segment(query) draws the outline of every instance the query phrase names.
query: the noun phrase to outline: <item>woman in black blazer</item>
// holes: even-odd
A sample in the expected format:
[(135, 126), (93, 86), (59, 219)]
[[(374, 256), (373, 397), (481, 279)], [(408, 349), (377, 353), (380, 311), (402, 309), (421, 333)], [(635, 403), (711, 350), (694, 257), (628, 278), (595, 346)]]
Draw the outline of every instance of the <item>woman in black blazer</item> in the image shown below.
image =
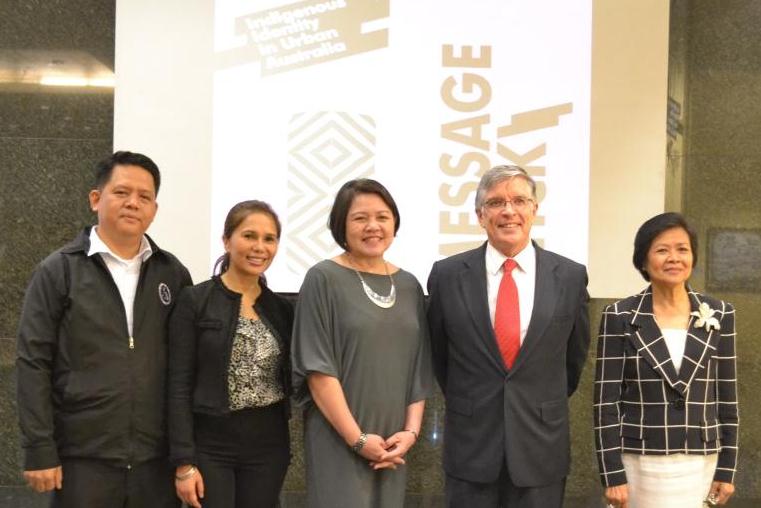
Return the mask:
[(217, 261), (221, 273), (202, 283), (183, 290), (170, 318), (169, 414), (170, 458), (176, 466), (176, 492), (188, 506), (209, 508), (275, 507), (290, 459), (288, 427), (290, 384), (290, 341), (293, 318), (292, 305), (268, 289), (263, 274), (276, 255), (281, 231), (280, 220), (268, 204), (258, 201), (244, 201), (234, 206), (226, 218), (223, 237), (226, 254)]
[(598, 342), (594, 396), (594, 411), (597, 457), (608, 506), (628, 508), (674, 507), (697, 508), (724, 504), (734, 492), (733, 482), (736, 468), (738, 424), (736, 388), (734, 309), (729, 303), (693, 291), (687, 283), (696, 260), (697, 236), (680, 214), (664, 213), (651, 218), (642, 225), (636, 235), (633, 262), (650, 286), (640, 293), (607, 306), (603, 313)]

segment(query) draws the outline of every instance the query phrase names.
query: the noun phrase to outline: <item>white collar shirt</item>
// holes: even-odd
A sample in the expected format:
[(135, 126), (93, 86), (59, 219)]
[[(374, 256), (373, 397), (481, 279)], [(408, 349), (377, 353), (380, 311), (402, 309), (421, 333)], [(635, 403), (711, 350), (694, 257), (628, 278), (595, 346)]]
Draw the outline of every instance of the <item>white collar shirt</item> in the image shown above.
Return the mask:
[(144, 235), (137, 255), (131, 259), (125, 260), (114, 253), (103, 241), (97, 233), (97, 225), (91, 229), (89, 237), (90, 245), (87, 255), (92, 256), (96, 254), (100, 255), (109, 271), (119, 291), (125, 310), (128, 331), (131, 339), (133, 333), (134, 300), (142, 264), (153, 252), (147, 239)]
[[(511, 271), (518, 291), (520, 324), (520, 340), (522, 345), (526, 335), (533, 309), (536, 275), (536, 251), (531, 240), (526, 247), (513, 258), (518, 265)], [(488, 302), (492, 328), (494, 324), (497, 297), (503, 274), (503, 263), (509, 258), (487, 242), (485, 257)]]

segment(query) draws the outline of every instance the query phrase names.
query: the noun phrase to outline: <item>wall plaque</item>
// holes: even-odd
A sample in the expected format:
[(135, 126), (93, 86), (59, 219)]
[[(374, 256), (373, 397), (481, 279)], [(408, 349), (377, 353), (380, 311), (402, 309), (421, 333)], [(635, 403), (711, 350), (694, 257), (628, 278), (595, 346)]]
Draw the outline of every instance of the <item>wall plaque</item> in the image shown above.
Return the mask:
[(734, 291), (761, 293), (761, 229), (717, 229), (708, 230), (707, 271), (707, 287), (711, 290)]

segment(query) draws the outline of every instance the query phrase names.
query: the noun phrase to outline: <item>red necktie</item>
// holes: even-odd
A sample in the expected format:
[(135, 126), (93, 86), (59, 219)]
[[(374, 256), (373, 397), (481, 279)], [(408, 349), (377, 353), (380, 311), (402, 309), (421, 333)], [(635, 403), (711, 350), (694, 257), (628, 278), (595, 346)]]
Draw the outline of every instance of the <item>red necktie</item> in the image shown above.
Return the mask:
[(496, 304), (494, 327), (497, 343), (504, 362), (508, 369), (512, 368), (520, 347), (520, 324), (519, 301), (517, 288), (511, 272), (517, 265), (514, 259), (507, 259), (503, 266), (503, 276), (499, 287)]

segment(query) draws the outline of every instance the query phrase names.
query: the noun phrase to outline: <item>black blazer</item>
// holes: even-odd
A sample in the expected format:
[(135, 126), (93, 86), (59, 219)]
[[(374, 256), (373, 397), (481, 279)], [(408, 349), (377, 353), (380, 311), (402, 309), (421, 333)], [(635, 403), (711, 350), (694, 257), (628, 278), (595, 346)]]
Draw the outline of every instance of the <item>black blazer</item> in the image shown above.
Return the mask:
[(594, 395), (595, 442), (602, 483), (606, 487), (627, 483), (621, 459), (621, 453), (662, 455), (676, 453), (705, 455), (719, 452), (718, 463), (714, 480), (732, 483), (736, 469), (738, 418), (736, 386), (734, 309), (729, 303), (689, 290), (691, 310), (696, 312), (703, 301), (716, 311), (719, 328), (695, 327), (695, 316), (690, 319), (683, 361), (677, 373), (653, 313), (652, 293), (650, 286), (640, 293), (607, 306), (603, 312), (598, 341)]
[(444, 448), (444, 468), (449, 475), (471, 482), (496, 482), (505, 459), (512, 482), (518, 486), (539, 486), (557, 481), (568, 475), (570, 460), (568, 397), (577, 387), (587, 352), (590, 338), (587, 309), (586, 272), (584, 266), (536, 246), (537, 270), (533, 311), (526, 336), (512, 369), (507, 370), (501, 357), (491, 323), (488, 305), (484, 246), (435, 262), (428, 281), (430, 300), (428, 314), (435, 372), (446, 401)]
[[(241, 295), (225, 287), (218, 275), (211, 279), (183, 290), (170, 318), (169, 327), (169, 391), (168, 396), (170, 459), (175, 465), (197, 463), (193, 433), (193, 413), (222, 415), (230, 413), (227, 377), (233, 341), (240, 311)], [(254, 307), (259, 316), (279, 342), (282, 352), (283, 363), (281, 373), (281, 381), (286, 397), (285, 411), (289, 411), (288, 398), (291, 394), (290, 359), (291, 334), (293, 322), (293, 305), (262, 284), (262, 291)]]

